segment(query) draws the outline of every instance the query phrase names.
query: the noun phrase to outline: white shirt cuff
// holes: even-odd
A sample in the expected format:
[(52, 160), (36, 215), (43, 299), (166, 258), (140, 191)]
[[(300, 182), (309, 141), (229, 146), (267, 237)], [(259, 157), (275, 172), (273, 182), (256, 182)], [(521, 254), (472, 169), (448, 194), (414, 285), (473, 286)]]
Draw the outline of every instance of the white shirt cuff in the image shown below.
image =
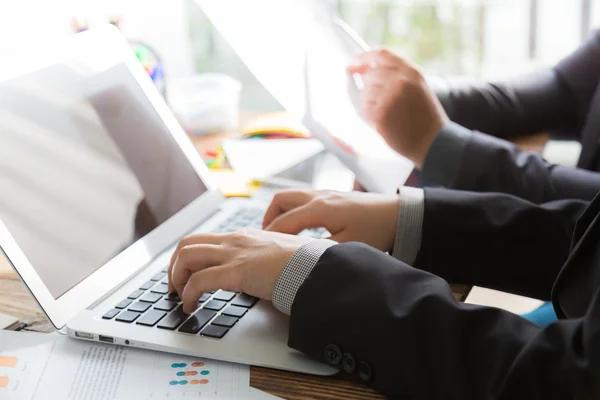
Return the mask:
[(326, 239), (317, 239), (304, 244), (298, 248), (290, 258), (282, 271), (275, 284), (272, 299), (273, 305), (280, 311), (288, 315), (291, 315), (291, 310), (296, 294), (300, 287), (316, 265), (323, 253), (329, 248), (337, 244), (337, 242)]
[(410, 187), (403, 187), (399, 190), (400, 200), (400, 205), (396, 238), (392, 256), (405, 263), (411, 265), (415, 262), (421, 245), (424, 208), (424, 190)]

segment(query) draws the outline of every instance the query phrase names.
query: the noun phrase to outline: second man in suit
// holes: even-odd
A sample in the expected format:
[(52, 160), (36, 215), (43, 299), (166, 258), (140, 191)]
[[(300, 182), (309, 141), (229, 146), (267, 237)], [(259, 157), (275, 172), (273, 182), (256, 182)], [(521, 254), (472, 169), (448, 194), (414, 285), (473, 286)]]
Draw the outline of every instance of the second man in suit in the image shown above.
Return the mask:
[[(290, 315), (289, 346), (328, 363), (393, 398), (460, 399), (600, 398), (600, 199), (589, 202), (600, 181), (588, 171), (552, 166), (537, 156), (525, 154), (508, 145), (491, 139), (473, 150), (485, 155), (466, 172), (473, 189), (486, 190), (489, 184), (502, 193), (476, 193), (443, 189), (401, 188), (398, 196), (324, 193), (295, 191), (278, 194), (265, 215), (265, 229), (292, 234), (307, 228), (324, 226), (334, 235), (328, 240), (314, 240), (281, 233), (247, 230), (232, 234), (199, 234), (184, 239), (174, 253), (169, 267), (170, 289), (181, 294), (186, 312), (195, 312), (201, 293), (217, 289), (243, 291), (270, 301), (282, 312)], [(365, 83), (364, 113), (391, 146), (421, 167), (433, 156), (441, 131), (449, 125), (448, 117), (416, 67), (384, 50), (366, 54), (351, 71), (363, 74)], [(560, 320), (544, 329), (503, 310), (456, 303), (446, 281), (469, 283), (551, 301)], [(478, 140), (478, 135), (458, 129), (462, 152)], [(458, 165), (455, 177), (461, 177), (463, 165)], [(488, 183), (481, 183), (482, 176), (492, 177)], [(557, 200), (572, 197), (585, 200)]]

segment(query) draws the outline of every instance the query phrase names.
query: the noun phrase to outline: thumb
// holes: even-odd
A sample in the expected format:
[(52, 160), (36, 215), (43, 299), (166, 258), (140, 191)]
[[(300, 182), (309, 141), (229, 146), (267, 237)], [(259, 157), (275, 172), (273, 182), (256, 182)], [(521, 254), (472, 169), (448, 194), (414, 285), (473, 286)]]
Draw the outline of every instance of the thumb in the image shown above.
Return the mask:
[(364, 63), (359, 63), (357, 64), (352, 64), (347, 67), (347, 72), (351, 74), (364, 74), (370, 67), (368, 64)]

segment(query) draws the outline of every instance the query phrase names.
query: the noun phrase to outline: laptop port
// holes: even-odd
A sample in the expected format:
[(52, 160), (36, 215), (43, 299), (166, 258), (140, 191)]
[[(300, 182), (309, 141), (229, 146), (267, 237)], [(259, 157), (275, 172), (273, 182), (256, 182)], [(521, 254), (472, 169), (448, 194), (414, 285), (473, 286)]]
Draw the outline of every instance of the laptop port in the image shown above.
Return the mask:
[(76, 331), (75, 334), (76, 337), (80, 338), (93, 340), (94, 338), (93, 334), (82, 332), (80, 332)]
[(114, 338), (106, 336), (100, 335), (99, 336), (99, 341), (109, 343), (114, 343)]

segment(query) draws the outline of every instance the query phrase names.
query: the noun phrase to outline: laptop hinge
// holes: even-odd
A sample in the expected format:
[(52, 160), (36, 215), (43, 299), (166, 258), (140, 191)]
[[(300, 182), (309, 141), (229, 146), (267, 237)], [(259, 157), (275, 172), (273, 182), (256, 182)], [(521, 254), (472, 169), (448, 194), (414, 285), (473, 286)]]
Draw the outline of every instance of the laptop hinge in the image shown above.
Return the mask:
[(137, 276), (145, 270), (154, 265), (155, 262), (158, 257), (156, 257), (148, 263), (137, 270), (129, 276), (123, 280), (120, 284), (116, 286), (111, 290), (106, 293), (101, 297), (89, 306), (86, 308), (89, 310), (93, 310), (101, 303), (106, 299), (119, 290), (125, 285), (130, 282), (130, 280)]
[[(126, 278), (119, 284), (105, 294), (89, 306), (87, 308), (88, 310), (92, 310), (117, 291), (127, 284), (141, 273), (147, 269), (153, 267), (162, 254), (170, 248), (174, 246), (178, 243), (180, 239), (175, 240), (175, 241), (165, 248), (165, 250), (158, 255), (153, 259), (145, 265), (141, 267)], [(187, 232), (184, 236), (196, 230), (201, 225), (221, 212), (221, 209), (219, 208), (212, 214), (203, 219), (196, 225)]]

